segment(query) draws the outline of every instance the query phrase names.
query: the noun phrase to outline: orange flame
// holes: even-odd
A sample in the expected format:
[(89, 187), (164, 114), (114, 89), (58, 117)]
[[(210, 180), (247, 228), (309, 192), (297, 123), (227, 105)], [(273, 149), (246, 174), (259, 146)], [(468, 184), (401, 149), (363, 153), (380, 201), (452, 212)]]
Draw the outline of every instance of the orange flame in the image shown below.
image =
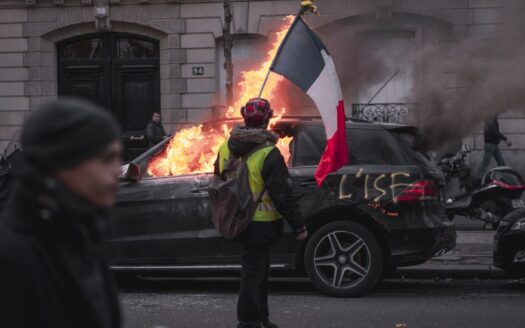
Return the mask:
[[(226, 113), (226, 118), (236, 118), (240, 117), (239, 109), (251, 99), (255, 97), (259, 94), (261, 86), (265, 78), (268, 73), (273, 60), (278, 50), (280, 45), (293, 21), (295, 16), (291, 15), (284, 18), (285, 23), (275, 34), (273, 37), (274, 40), (267, 54), (266, 59), (256, 70), (252, 70), (241, 73), (241, 82), (238, 84), (240, 97), (234, 102), (233, 106), (229, 107)], [(273, 94), (282, 78), (281, 76), (274, 74), (270, 74), (262, 95), (263, 99)]]
[[(202, 124), (181, 130), (171, 139), (165, 151), (153, 158), (148, 164), (148, 174), (155, 177), (162, 176), (212, 172), (217, 153), (221, 145), (228, 139), (232, 123), (224, 123), (218, 128), (205, 128)], [(259, 94), (260, 88), (268, 72), (273, 59), (295, 16), (291, 15), (284, 18), (282, 27), (270, 37), (273, 41), (267, 54), (266, 60), (255, 69), (247, 71), (241, 73), (241, 80), (238, 85), (237, 97), (232, 106), (229, 106), (224, 118), (240, 118), (239, 109), (250, 99), (255, 97)], [(266, 98), (275, 92), (282, 78), (275, 74), (270, 74), (262, 96)], [(280, 138), (277, 145), (286, 161), (290, 158), (289, 147), (292, 137)], [(282, 108), (270, 122), (271, 127), (280, 120), (286, 109)]]

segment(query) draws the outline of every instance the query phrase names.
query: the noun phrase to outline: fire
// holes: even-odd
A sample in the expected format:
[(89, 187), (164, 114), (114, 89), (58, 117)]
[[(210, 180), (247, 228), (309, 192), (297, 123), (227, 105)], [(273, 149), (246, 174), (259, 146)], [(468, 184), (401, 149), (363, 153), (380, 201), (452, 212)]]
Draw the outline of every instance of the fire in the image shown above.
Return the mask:
[(229, 129), (225, 123), (218, 129), (211, 129), (204, 132), (203, 125), (196, 126), (182, 130), (175, 135), (170, 141), (165, 151), (151, 160), (148, 166), (148, 173), (152, 176), (158, 176), (179, 175), (192, 173), (207, 172), (213, 171), (213, 165), (219, 148), (226, 140), (229, 136)]
[[(273, 37), (274, 40), (267, 54), (265, 62), (262, 63), (259, 68), (241, 73), (242, 79), (238, 86), (240, 97), (235, 101), (233, 105), (228, 108), (226, 115), (227, 118), (236, 118), (240, 117), (239, 109), (250, 99), (259, 94), (261, 86), (270, 68), (272, 62), (277, 52), (280, 45), (295, 17), (291, 15), (284, 18), (284, 25), (277, 31)], [(263, 93), (261, 97), (265, 98), (273, 94), (282, 78), (281, 76), (274, 74), (270, 74)]]
[[(162, 176), (212, 172), (217, 153), (221, 145), (228, 139), (233, 123), (225, 123), (217, 127), (206, 127), (199, 125), (181, 130), (170, 140), (166, 150), (152, 159), (148, 165), (148, 174), (155, 177)], [(236, 99), (233, 105), (229, 107), (225, 114), (225, 118), (240, 118), (239, 109), (250, 99), (258, 95), (262, 84), (268, 72), (273, 59), (295, 16), (287, 16), (283, 21), (281, 28), (275, 32), (271, 39), (273, 40), (264, 62), (259, 65), (256, 69), (247, 71), (241, 73), (241, 82), (237, 85)], [(262, 96), (272, 101), (270, 96), (274, 93), (283, 77), (274, 74), (270, 74)], [(286, 160), (290, 158), (289, 147), (292, 137), (279, 138), (277, 146)], [(281, 107), (270, 122), (271, 126), (280, 120), (285, 113), (285, 109)]]

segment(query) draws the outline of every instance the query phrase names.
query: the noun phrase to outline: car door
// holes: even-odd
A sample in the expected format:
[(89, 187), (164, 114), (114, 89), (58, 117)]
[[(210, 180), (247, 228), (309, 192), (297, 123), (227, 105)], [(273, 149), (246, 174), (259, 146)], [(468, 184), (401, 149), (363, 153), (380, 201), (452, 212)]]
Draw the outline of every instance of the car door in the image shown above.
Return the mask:
[(225, 239), (217, 233), (212, 224), (207, 192), (203, 188), (209, 184), (212, 173), (155, 178), (147, 175), (147, 169), (150, 159), (163, 151), (168, 141), (164, 141), (132, 161), (143, 174), (144, 178), (137, 182), (123, 182), (120, 187), (115, 210), (108, 227), (108, 255), (112, 264), (127, 265), (159, 265), (174, 269), (185, 266), (208, 266), (220, 263), (232, 264), (237, 263), (240, 252), (240, 246)]
[(290, 173), (294, 182), (294, 192), (300, 196), (300, 200), (301, 212), (306, 216), (316, 211), (318, 206), (323, 203), (326, 197), (332, 193), (331, 184), (325, 183), (319, 189), (314, 176), (325, 145), (324, 131), (321, 125), (306, 125), (298, 127), (295, 132), (295, 136), (293, 141), (291, 166)]
[[(299, 204), (302, 215), (309, 214), (310, 206), (317, 204), (323, 192), (318, 189), (314, 177), (314, 173), (317, 167), (321, 152), (321, 145), (317, 145), (303, 126), (298, 125), (291, 127), (286, 127), (287, 133), (294, 137), (289, 145), (290, 157), (287, 164), (293, 184), (293, 193), (300, 199)], [(278, 244), (271, 248), (271, 262), (276, 267), (286, 267), (298, 260), (297, 256), (300, 245), (297, 241), (291, 227), (285, 219), (284, 224), (284, 232)]]
[(146, 178), (136, 182), (126, 182), (121, 184), (116, 203), (116, 207), (109, 223), (108, 235), (109, 257), (112, 263), (117, 264), (158, 265), (180, 265), (196, 254), (210, 231), (203, 229), (206, 218), (210, 216), (209, 209), (202, 200), (207, 196), (200, 193), (192, 192), (196, 184), (205, 184), (209, 179), (209, 175), (191, 175), (187, 176), (152, 178)]
[(346, 204), (360, 204), (375, 200), (379, 201), (390, 202), (395, 194), (420, 174), (420, 169), (409, 160), (389, 133), (377, 125), (368, 123), (364, 124), (354, 124), (347, 127), (347, 139), (349, 150), (349, 163), (344, 167), (328, 176), (321, 188), (317, 188), (314, 178), (315, 171), (325, 146), (325, 140), (324, 129), (322, 125), (308, 125), (299, 130), (295, 141), (294, 158), (291, 174), (296, 182), (296, 191), (303, 194), (303, 210), (307, 213), (312, 213), (325, 206), (335, 206), (334, 201), (342, 201)]

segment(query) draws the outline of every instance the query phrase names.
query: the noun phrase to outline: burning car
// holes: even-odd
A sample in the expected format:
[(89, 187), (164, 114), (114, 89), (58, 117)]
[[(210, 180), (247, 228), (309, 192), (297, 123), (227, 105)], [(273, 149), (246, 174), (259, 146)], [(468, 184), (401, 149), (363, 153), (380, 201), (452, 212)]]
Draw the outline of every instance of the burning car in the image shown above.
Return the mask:
[[(444, 221), (444, 205), (440, 198), (439, 185), (444, 180), (440, 170), (422, 154), (414, 150), (406, 140), (406, 136), (411, 130), (404, 126), (379, 124), (350, 119), (346, 124), (350, 157), (350, 164), (329, 175), (321, 188), (317, 187), (314, 174), (326, 142), (323, 125), (319, 118), (282, 118), (271, 128), (281, 136), (278, 146), (286, 159), (294, 182), (294, 191), (301, 196), (300, 205), (311, 237), (303, 242), (296, 241), (291, 229), (287, 226), (281, 242), (272, 249), (271, 260), (273, 270), (308, 276), (320, 291), (332, 296), (359, 296), (374, 287), (384, 274), (399, 266), (414, 265), (454, 248), (456, 235), (453, 223)], [(239, 270), (241, 249), (239, 245), (220, 236), (213, 227), (207, 193), (204, 188), (209, 182), (217, 148), (227, 137), (227, 132), (235, 121), (222, 121), (193, 128), (194, 139), (174, 138), (162, 142), (125, 166), (115, 212), (109, 228), (108, 259), (116, 272), (134, 274), (151, 272), (174, 274)]]

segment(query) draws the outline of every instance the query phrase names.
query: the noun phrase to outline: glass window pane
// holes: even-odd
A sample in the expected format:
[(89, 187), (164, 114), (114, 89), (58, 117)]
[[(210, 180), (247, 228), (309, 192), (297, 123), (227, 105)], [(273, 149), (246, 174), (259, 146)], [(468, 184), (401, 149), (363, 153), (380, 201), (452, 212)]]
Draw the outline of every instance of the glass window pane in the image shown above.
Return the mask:
[[(400, 151), (396, 139), (386, 131), (381, 129), (369, 129), (347, 128), (347, 139), (349, 150), (349, 157), (350, 165), (358, 165), (362, 164), (375, 165), (404, 165), (410, 163), (408, 158)], [(317, 165), (320, 159), (326, 142), (325, 132), (323, 126), (309, 126), (307, 133), (297, 135), (298, 142), (296, 154), (296, 165)]]
[(117, 42), (117, 52), (119, 58), (137, 58), (156, 57), (155, 48), (154, 43), (143, 40), (131, 38), (119, 38)]
[(91, 38), (77, 41), (64, 45), (63, 50), (63, 58), (68, 59), (76, 59), (97, 58), (102, 58), (102, 40), (98, 38)]
[(381, 129), (347, 129), (347, 138), (350, 154), (350, 158), (349, 159), (351, 164), (366, 164), (389, 165), (403, 165), (410, 163), (403, 153), (399, 151), (399, 146), (393, 136), (386, 131)]
[[(323, 148), (319, 144), (320, 139), (324, 140), (322, 135), (315, 135), (313, 139), (306, 131), (300, 131), (294, 140), (294, 145), (297, 149), (297, 152), (295, 154), (295, 166), (313, 165), (317, 165), (321, 157)], [(320, 132), (315, 129), (314, 132)], [(321, 129), (320, 131), (324, 133)]]

